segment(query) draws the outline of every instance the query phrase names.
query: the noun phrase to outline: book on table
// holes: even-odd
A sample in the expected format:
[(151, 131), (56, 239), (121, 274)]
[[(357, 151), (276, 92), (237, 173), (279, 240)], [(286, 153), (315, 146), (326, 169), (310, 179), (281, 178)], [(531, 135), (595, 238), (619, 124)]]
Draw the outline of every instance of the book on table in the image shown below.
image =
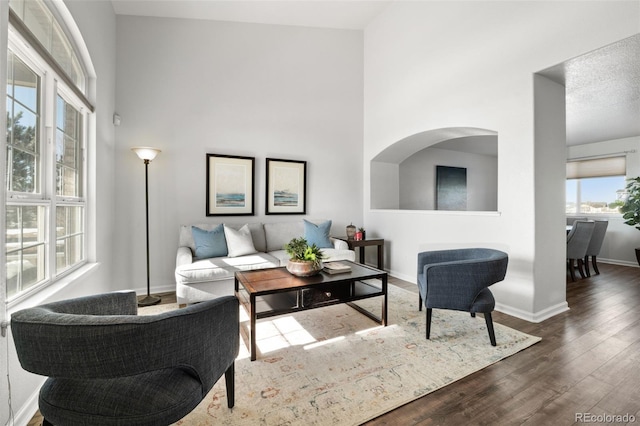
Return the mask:
[(337, 261), (331, 261), (333, 262), (328, 262), (324, 263), (324, 271), (330, 274), (334, 274), (341, 273), (351, 272), (351, 266), (346, 263)]

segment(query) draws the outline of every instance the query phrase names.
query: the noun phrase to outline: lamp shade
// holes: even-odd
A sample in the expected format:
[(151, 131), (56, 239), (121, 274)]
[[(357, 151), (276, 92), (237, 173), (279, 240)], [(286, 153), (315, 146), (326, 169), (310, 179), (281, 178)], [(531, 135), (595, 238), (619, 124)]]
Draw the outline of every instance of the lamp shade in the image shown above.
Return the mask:
[(161, 151), (159, 149), (151, 147), (135, 147), (131, 149), (137, 154), (140, 159), (144, 160), (148, 160), (150, 161), (154, 159)]

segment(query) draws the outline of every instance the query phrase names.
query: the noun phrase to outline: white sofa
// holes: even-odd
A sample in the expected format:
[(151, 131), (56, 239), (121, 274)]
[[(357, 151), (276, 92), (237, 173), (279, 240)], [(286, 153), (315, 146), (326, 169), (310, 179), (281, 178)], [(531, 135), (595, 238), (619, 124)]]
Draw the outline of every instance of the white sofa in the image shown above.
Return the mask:
[[(193, 236), (192, 226), (208, 232), (221, 224), (203, 224), (181, 225), (180, 230), (175, 272), (177, 301), (179, 305), (190, 304), (223, 296), (234, 294), (234, 275), (236, 271), (285, 266), (289, 258), (283, 247), (293, 238), (305, 236), (305, 225), (303, 220), (269, 223), (249, 223), (245, 225), (224, 224), (236, 231), (247, 225), (256, 252), (233, 257), (228, 256), (199, 259), (195, 258), (196, 246)], [(343, 260), (355, 261), (355, 252), (349, 249), (347, 243), (330, 237), (333, 248), (322, 248), (326, 261)], [(323, 221), (309, 221), (315, 223), (320, 223)], [(228, 243), (233, 243), (227, 237)]]

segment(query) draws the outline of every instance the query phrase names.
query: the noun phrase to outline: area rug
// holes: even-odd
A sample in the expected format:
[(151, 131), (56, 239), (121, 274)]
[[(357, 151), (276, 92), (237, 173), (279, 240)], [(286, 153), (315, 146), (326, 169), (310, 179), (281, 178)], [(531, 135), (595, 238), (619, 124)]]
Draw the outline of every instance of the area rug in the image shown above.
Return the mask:
[[(472, 318), (468, 313), (434, 309), (430, 341), (425, 339), (425, 312), (417, 309), (417, 294), (389, 285), (388, 326), (382, 327), (347, 305), (336, 305), (260, 320), (257, 325), (258, 359), (251, 363), (245, 342), (241, 337), (240, 352), (235, 367), (236, 395), (235, 406), (231, 411), (227, 407), (224, 377), (220, 380), (196, 409), (176, 425), (358, 425), (458, 380), (531, 346), (542, 339), (494, 323), (497, 347), (491, 347), (483, 317)], [(381, 301), (380, 297), (358, 302), (363, 306), (379, 314)], [(176, 308), (174, 304), (141, 309), (141, 315)], [(241, 327), (247, 331), (248, 317), (241, 307)]]

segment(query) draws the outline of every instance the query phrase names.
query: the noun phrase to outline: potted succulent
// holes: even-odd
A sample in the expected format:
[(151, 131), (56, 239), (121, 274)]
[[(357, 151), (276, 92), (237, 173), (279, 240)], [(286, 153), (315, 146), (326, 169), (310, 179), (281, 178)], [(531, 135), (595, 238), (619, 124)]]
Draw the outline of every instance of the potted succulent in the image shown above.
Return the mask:
[[(625, 189), (627, 193), (626, 198), (619, 208), (619, 210), (622, 214), (625, 224), (633, 226), (640, 231), (640, 177), (629, 179)], [(636, 258), (640, 266), (640, 247), (635, 248)]]
[(302, 277), (316, 275), (322, 268), (322, 261), (324, 257), (324, 253), (315, 244), (309, 245), (306, 239), (302, 237), (292, 239), (288, 244), (287, 242), (284, 247), (290, 258), (286, 268), (291, 274)]

